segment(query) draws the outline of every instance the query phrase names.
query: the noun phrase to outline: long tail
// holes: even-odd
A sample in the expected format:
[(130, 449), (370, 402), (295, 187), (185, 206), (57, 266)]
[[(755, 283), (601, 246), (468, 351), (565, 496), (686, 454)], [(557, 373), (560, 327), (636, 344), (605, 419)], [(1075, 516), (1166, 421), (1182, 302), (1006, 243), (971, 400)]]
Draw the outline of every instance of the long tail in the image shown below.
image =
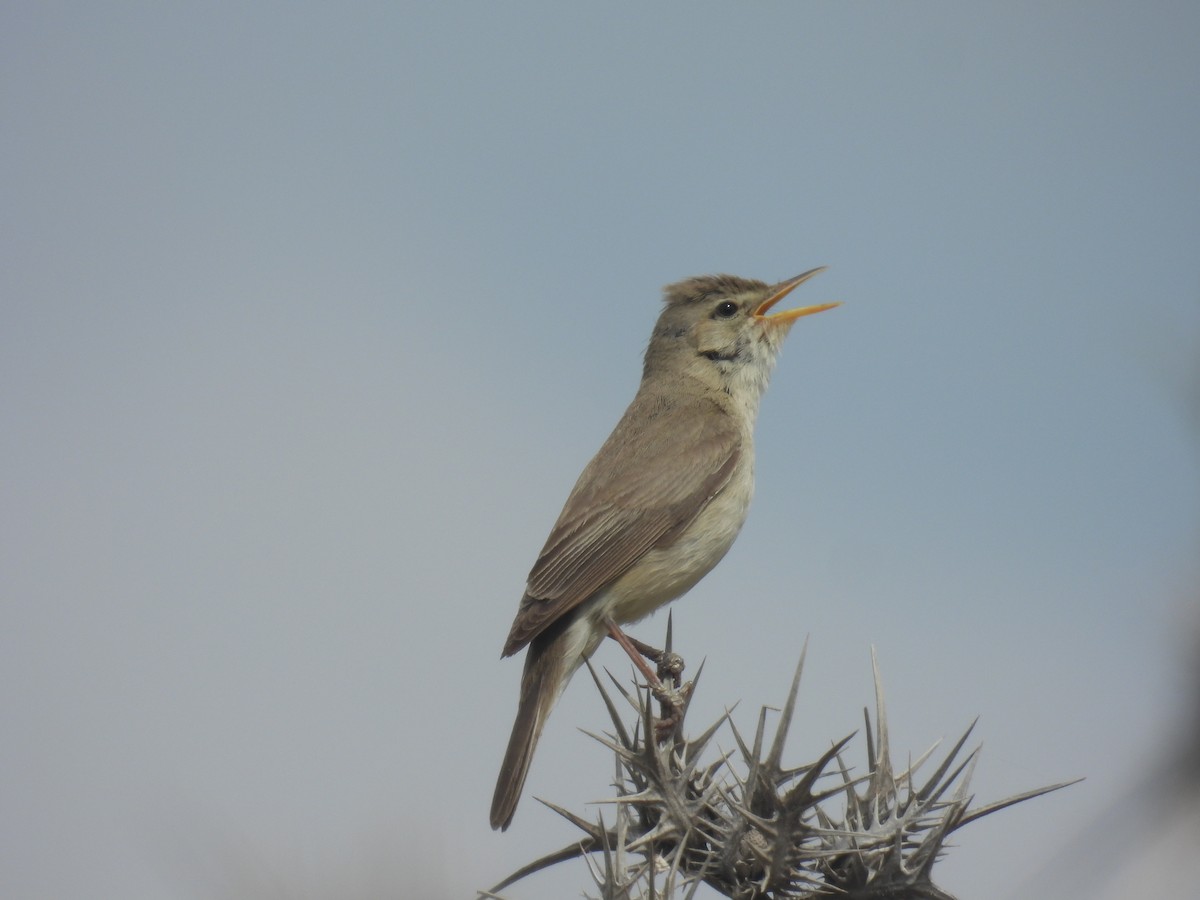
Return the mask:
[(577, 633), (582, 623), (576, 622), (547, 630), (528, 646), (521, 684), (518, 710), (497, 782), (491, 807), (490, 820), (493, 829), (506, 830), (511, 823), (520, 798), (535, 748), (550, 712), (566, 684), (582, 662), (581, 647)]

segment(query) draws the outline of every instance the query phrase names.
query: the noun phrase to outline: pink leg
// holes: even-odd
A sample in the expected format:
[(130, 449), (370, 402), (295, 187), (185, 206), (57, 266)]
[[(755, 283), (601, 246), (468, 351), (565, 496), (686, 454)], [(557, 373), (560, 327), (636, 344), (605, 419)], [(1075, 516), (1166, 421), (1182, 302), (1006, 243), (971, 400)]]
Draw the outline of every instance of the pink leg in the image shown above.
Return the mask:
[(607, 624), (609, 634), (625, 651), (638, 669), (653, 688), (662, 689), (662, 685), (656, 673), (650, 668), (643, 655), (628, 636), (610, 619)]

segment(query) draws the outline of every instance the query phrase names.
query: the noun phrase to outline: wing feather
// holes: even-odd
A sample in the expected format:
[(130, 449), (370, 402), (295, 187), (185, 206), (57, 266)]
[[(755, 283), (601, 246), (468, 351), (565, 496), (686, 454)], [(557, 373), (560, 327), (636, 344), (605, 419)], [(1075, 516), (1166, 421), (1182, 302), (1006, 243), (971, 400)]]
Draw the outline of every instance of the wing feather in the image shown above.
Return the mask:
[(577, 482), (530, 573), (525, 593), (504, 649), (504, 655), (514, 654), (551, 624), (629, 570), (651, 548), (674, 539), (728, 482), (737, 461), (742, 436), (734, 420), (710, 396), (673, 397), (643, 388)]

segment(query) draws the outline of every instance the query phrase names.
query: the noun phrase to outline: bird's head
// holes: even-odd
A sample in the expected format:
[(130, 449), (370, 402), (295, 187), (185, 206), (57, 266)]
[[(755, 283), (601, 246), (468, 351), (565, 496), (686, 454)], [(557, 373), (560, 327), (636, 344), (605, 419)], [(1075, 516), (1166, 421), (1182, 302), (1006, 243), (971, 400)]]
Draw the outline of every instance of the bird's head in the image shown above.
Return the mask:
[(825, 269), (820, 267), (774, 285), (728, 275), (698, 276), (664, 288), (665, 306), (654, 329), (645, 357), (644, 378), (674, 374), (688, 374), (719, 386), (735, 396), (747, 391), (761, 396), (787, 332), (798, 318), (836, 307), (837, 302), (772, 312), (772, 308), (798, 286)]

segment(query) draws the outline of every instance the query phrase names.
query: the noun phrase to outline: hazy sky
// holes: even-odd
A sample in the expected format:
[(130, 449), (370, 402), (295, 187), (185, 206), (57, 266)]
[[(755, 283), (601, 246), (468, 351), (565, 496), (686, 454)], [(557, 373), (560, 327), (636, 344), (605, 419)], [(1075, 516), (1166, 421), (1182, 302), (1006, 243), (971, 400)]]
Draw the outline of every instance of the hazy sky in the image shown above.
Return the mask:
[[(608, 753), (576, 730), (604, 728), (605, 711), (585, 678), (576, 679), (549, 724), (512, 830), (494, 835), (486, 811), (514, 709), (521, 661), (498, 658), (528, 570), (575, 477), (631, 398), (663, 283), (713, 271), (777, 281), (823, 263), (831, 270), (797, 291), (797, 303), (845, 303), (794, 328), (760, 414), (757, 501), (739, 543), (715, 572), (675, 607), (678, 647), (706, 672), (692, 715), (700, 726), (740, 699), (739, 724), (782, 699), (803, 638), (811, 642), (791, 761), (805, 761), (857, 727), (871, 696), (869, 646), (878, 648), (900, 760), (980, 719), (979, 801), (1082, 775), (1087, 782), (968, 827), (937, 871), (942, 887), (972, 900), (1039, 897), (1040, 872), (1073, 864), (1063, 849), (1163, 753), (1195, 699), (1186, 681), (1200, 593), (1200, 7), (1193, 3), (323, 4), (9, 3), (0, 15), (0, 611), (0, 883), (7, 898), (428, 895), (465, 896), (576, 835), (532, 795), (577, 809), (608, 794)], [(580, 895), (588, 876), (576, 865), (510, 892), (534, 900)], [(596, 658), (622, 675), (629, 667), (609, 645)], [(664, 615), (632, 630), (660, 641)]]

